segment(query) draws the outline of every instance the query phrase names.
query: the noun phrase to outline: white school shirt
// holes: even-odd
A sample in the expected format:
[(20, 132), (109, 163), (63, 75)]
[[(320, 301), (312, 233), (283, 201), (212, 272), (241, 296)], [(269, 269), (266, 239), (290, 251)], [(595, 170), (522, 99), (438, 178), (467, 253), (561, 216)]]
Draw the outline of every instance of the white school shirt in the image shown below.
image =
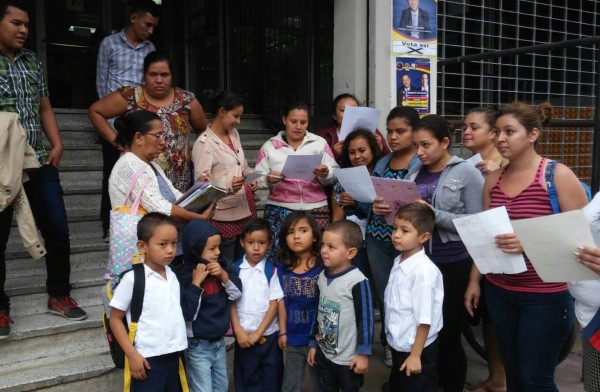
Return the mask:
[[(253, 267), (249, 264), (244, 256), (243, 261), (240, 267), (239, 277), (242, 282), (242, 297), (236, 301), (236, 308), (240, 324), (243, 329), (248, 332), (253, 332), (258, 328), (267, 312), (270, 300), (279, 300), (283, 298), (283, 292), (277, 274), (276, 267), (273, 268), (273, 274), (268, 282), (264, 271), (265, 267), (265, 259), (262, 260)], [(278, 317), (275, 317), (270, 325), (268, 326), (263, 335), (268, 336), (278, 331)]]
[[(142, 311), (138, 324), (134, 346), (141, 355), (147, 358), (185, 350), (187, 346), (186, 326), (180, 303), (180, 285), (175, 275), (168, 266), (164, 266), (167, 276), (166, 280), (144, 264), (145, 280), (145, 287)], [(116, 289), (109, 306), (126, 312), (127, 322), (131, 320), (130, 308), (133, 290), (134, 273), (130, 272), (125, 274)]]
[(444, 293), (442, 276), (439, 270), (422, 250), (401, 262), (401, 255), (395, 259), (384, 295), (385, 313), (385, 322), (387, 342), (394, 350), (407, 353), (411, 352), (416, 336), (417, 328), (421, 323), (430, 325), (429, 333), (424, 348), (434, 342), (443, 325), (442, 314), (442, 308)]

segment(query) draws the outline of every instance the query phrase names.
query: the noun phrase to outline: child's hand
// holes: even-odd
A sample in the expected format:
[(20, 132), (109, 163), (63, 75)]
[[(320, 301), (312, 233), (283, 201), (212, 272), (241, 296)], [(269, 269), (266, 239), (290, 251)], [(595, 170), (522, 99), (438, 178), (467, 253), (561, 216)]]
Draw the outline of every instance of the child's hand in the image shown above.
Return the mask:
[(192, 272), (192, 284), (198, 287), (199, 287), (208, 275), (209, 271), (207, 270), (207, 266), (203, 263), (198, 263)]
[(146, 359), (136, 351), (132, 355), (128, 357), (130, 372), (132, 377), (137, 380), (145, 380), (147, 377), (145, 369), (150, 369), (150, 366)]
[(250, 348), (254, 344), (250, 339), (250, 335), (245, 331), (240, 331), (236, 332), (236, 340), (240, 347), (245, 348)]
[(278, 345), (281, 350), (286, 350), (287, 346), (287, 335), (283, 335), (278, 337)]
[(315, 348), (310, 348), (308, 352), (307, 359), (307, 363), (311, 366), (315, 366), (317, 362), (316, 361), (316, 355), (317, 349)]
[(223, 283), (226, 283), (228, 280), (228, 275), (226, 271), (222, 269), (221, 265), (217, 262), (212, 262), (207, 264), (207, 268), (208, 272), (212, 276), (218, 279)]
[(261, 337), (261, 335), (257, 334), (256, 331), (250, 334), (249, 333), (249, 338), (248, 338), (252, 346), (258, 342)]
[(422, 370), (420, 358), (419, 356), (413, 355), (411, 354), (404, 362), (400, 368), (399, 370), (402, 371), (406, 368), (406, 375), (408, 376), (420, 374)]
[(364, 355), (357, 354), (352, 360), (349, 366), (351, 370), (352, 369), (353, 369), (355, 374), (364, 374), (368, 372), (369, 370), (368, 360), (368, 356)]

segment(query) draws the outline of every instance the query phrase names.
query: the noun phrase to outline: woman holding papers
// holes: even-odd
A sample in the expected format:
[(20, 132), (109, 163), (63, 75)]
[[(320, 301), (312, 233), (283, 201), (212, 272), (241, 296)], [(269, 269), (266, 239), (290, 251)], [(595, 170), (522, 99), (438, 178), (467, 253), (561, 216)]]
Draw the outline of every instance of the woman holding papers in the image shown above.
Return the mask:
[[(174, 204), (177, 199), (183, 195), (173, 185), (162, 170), (154, 161), (156, 157), (164, 147), (165, 141), (162, 119), (156, 114), (142, 109), (117, 119), (114, 124), (119, 132), (116, 142), (122, 148), (127, 151), (119, 159), (112, 170), (109, 180), (109, 192), (111, 203), (113, 207), (121, 205), (129, 193), (129, 203), (133, 203), (137, 195), (142, 194), (140, 205), (148, 212), (159, 212), (170, 216), (177, 221), (186, 222), (195, 219), (209, 220), (213, 211), (213, 204), (200, 214), (189, 211)], [(129, 192), (131, 186), (133, 191)]]
[[(325, 139), (328, 145), (333, 152), (335, 159), (339, 162), (342, 155), (343, 140), (339, 141), (339, 136), (346, 106), (351, 106), (358, 107), (359, 105), (358, 99), (352, 94), (348, 93), (344, 93), (335, 97), (332, 106), (332, 124), (328, 127), (320, 130), (316, 133)], [(378, 129), (375, 132), (380, 149), (384, 154), (388, 154), (391, 151), (383, 140), (383, 136)]]
[[(264, 143), (260, 150), (256, 160), (256, 171), (269, 174), (259, 178), (259, 185), (269, 186), (270, 192), (264, 212), (264, 217), (271, 225), (277, 239), (281, 222), (292, 210), (307, 210), (313, 214), (320, 228), (324, 229), (329, 223), (329, 210), (326, 197), (322, 186), (331, 184), (333, 177), (333, 169), (338, 167), (333, 157), (333, 153), (323, 138), (307, 131), (309, 114), (307, 105), (301, 101), (290, 105), (283, 111), (283, 123), (286, 129)], [(282, 171), (288, 157), (295, 155), (321, 155), (321, 164), (313, 168), (308, 168), (310, 180), (284, 177)], [(272, 249), (276, 249), (277, 245), (275, 240)]]
[(442, 272), (444, 288), (443, 317), (443, 327), (439, 336), (439, 352), (438, 369), (439, 385), (445, 392), (463, 391), (466, 377), (467, 363), (466, 356), (461, 341), (461, 331), (466, 316), (463, 304), (463, 297), (468, 281), (472, 260), (457, 232), (452, 220), (458, 217), (481, 212), (483, 208), (482, 201), (483, 178), (480, 172), (472, 165), (460, 158), (450, 155), (449, 149), (452, 138), (452, 130), (447, 120), (437, 115), (427, 115), (417, 124), (413, 133), (413, 141), (420, 162), (409, 170), (405, 179), (416, 182), (423, 203), (429, 205), (435, 212), (435, 228), (429, 243), (425, 248), (426, 253)]
[[(501, 156), (500, 152), (496, 149), (495, 141), (496, 137), (495, 128), (496, 111), (488, 107), (478, 107), (469, 111), (464, 120), (462, 131), (463, 146), (480, 157), (478, 162), (473, 162), (485, 177), (490, 173), (508, 164), (507, 160)], [(501, 392), (506, 391), (506, 378), (502, 359), (487, 310), (484, 303), (480, 303), (478, 313), (481, 318), (483, 335), (487, 356), (487, 364), (489, 372), (488, 378), (468, 390), (475, 392)], [(482, 300), (485, 302), (485, 281), (483, 278), (480, 282)]]
[(581, 281), (568, 283), (569, 290), (575, 299), (575, 314), (582, 328), (583, 368), (584, 391), (600, 391), (600, 247), (600, 200), (600, 192), (594, 198), (583, 210), (589, 223), (596, 246), (587, 246), (575, 252), (578, 260), (599, 275), (598, 280)]
[[(566, 283), (543, 283), (525, 254), (526, 272), (515, 274), (499, 274), (487, 273), (486, 278), (486, 302), (502, 355), (506, 372), (508, 391), (558, 391), (553, 378), (560, 351), (571, 331), (574, 316), (573, 299), (568, 292)], [(547, 191), (544, 172), (548, 160), (537, 154), (535, 147), (543, 126), (552, 118), (552, 107), (548, 102), (535, 107), (516, 101), (501, 108), (496, 117), (496, 145), (502, 156), (510, 162), (507, 166), (490, 174), (485, 183), (483, 196), (485, 209), (505, 206), (511, 220), (530, 218), (551, 215), (553, 211)], [(555, 170), (555, 184), (561, 211), (569, 211), (582, 208), (587, 202), (586, 194), (573, 172), (566, 166), (558, 164)], [(470, 314), (479, 301), (479, 283), (480, 275), (477, 268), (473, 268), (468, 288), (465, 294), (465, 304)], [(496, 235), (495, 241), (499, 249), (507, 253), (523, 254), (523, 249), (515, 233)]]
[[(370, 204), (357, 203), (356, 214), (361, 217), (367, 217), (366, 244), (369, 264), (378, 301), (380, 305), (381, 320), (384, 320), (384, 311), (383, 307), (385, 290), (394, 259), (399, 254), (391, 242), (393, 227), (386, 222), (385, 214), (389, 211), (389, 207), (380, 197), (375, 199), (372, 212)], [(377, 177), (403, 179), (409, 168), (418, 161), (414, 152), (412, 141), (412, 134), (413, 128), (419, 120), (419, 114), (414, 108), (404, 107), (396, 107), (390, 111), (386, 120), (387, 132), (387, 139), (392, 152), (379, 159), (372, 170), (371, 175)], [(383, 327), (380, 336), (382, 345), (386, 347), (385, 354), (385, 365), (392, 367), (392, 354), (386, 342), (385, 330)], [(379, 205), (383, 207), (382, 212), (378, 209)]]
[(496, 134), (495, 133), (495, 120), (496, 112), (494, 109), (486, 107), (478, 107), (469, 111), (464, 121), (462, 131), (462, 136), (463, 146), (468, 149), (475, 155), (479, 154), (480, 159), (478, 162), (474, 162), (476, 167), (485, 176), (501, 167), (506, 165), (508, 162), (500, 153), (496, 148), (495, 143)]
[(233, 194), (219, 200), (216, 206), (214, 216), (211, 222), (219, 231), (222, 239), (220, 247), (221, 253), (228, 264), (232, 266), (234, 261), (242, 256), (242, 249), (238, 238), (246, 224), (257, 216), (254, 196), (257, 186), (255, 180), (245, 185), (245, 176), (252, 171), (247, 163), (236, 126), (240, 125), (240, 119), (244, 110), (243, 101), (238, 95), (224, 90), (215, 99), (215, 117), (203, 134), (198, 137), (193, 147), (192, 158), (194, 165), (194, 175), (197, 180), (210, 179), (212, 183), (228, 190)]
[[(340, 165), (343, 168), (365, 166), (370, 174), (381, 154), (378, 142), (373, 133), (367, 130), (361, 129), (356, 129), (347, 136), (343, 143)], [(331, 203), (332, 209), (332, 220), (335, 221), (346, 219), (351, 220), (359, 225), (363, 233), (363, 240), (366, 234), (367, 218), (359, 209), (359, 204), (345, 189), (337, 179), (333, 182), (333, 190)], [(370, 271), (369, 262), (366, 251), (364, 246), (353, 260), (353, 264), (357, 266), (365, 276), (372, 280), (372, 275)]]

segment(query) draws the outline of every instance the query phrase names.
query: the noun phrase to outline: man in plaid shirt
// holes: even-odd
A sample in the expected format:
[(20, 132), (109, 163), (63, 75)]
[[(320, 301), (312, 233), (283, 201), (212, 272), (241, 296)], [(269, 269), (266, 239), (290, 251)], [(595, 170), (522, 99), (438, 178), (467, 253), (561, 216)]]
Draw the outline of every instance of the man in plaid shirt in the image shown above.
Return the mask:
[[(28, 6), (24, 0), (0, 0), (0, 74), (0, 111), (19, 113), (20, 122), (27, 132), (27, 142), (34, 148), (41, 167), (28, 172), (30, 180), (23, 184), (38, 228), (42, 233), (47, 251), (46, 259), (48, 302), (48, 311), (72, 320), (84, 320), (87, 315), (70, 296), (70, 246), (69, 231), (58, 170), (63, 148), (57, 122), (50, 103), (48, 90), (42, 65), (34, 53), (24, 48), (28, 33), (29, 25)], [(10, 330), (9, 325), (12, 321), (8, 316), (10, 301), (4, 290), (6, 276), (5, 251), (10, 231), (13, 209), (9, 206), (0, 213), (0, 339), (8, 336)]]

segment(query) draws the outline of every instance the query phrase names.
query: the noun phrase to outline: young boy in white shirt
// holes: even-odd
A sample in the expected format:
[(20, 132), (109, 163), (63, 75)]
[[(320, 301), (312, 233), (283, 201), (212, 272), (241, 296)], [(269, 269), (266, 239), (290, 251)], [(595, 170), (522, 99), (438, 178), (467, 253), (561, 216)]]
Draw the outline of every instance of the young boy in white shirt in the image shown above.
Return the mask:
[(401, 208), (396, 212), (392, 242), (395, 248), (403, 253), (394, 260), (384, 297), (386, 337), (392, 351), (392, 368), (390, 376), (389, 385), (391, 391), (401, 391), (438, 392), (437, 370), (438, 347), (437, 336), (442, 327), (443, 282), (441, 273), (424, 252), (423, 245), (430, 239), (435, 223), (435, 214), (429, 206), (419, 203), (412, 203)]
[[(110, 326), (129, 363), (131, 380), (125, 380), (125, 388), (130, 381), (131, 391), (181, 391), (186, 382), (180, 380), (179, 367), (179, 360), (183, 351), (187, 348), (186, 326), (180, 304), (180, 285), (175, 275), (168, 266), (176, 255), (177, 245), (177, 229), (171, 218), (159, 213), (149, 213), (140, 220), (137, 229), (138, 240), (137, 245), (140, 252), (144, 254), (145, 288), (141, 315), (138, 324), (134, 344), (131, 343), (122, 320), (126, 315), (129, 325), (131, 321), (130, 309), (133, 291), (134, 277), (133, 271), (126, 273), (115, 290), (111, 303)], [(196, 280), (202, 272), (194, 272)]]
[(244, 257), (236, 262), (235, 266), (243, 287), (242, 296), (231, 305), (231, 321), (234, 334), (236, 338), (234, 357), (234, 385), (237, 392), (253, 391), (270, 392), (281, 391), (283, 371), (283, 356), (278, 344), (278, 335), (279, 327), (277, 315), (278, 309), (278, 301), (284, 297), (276, 271), (276, 267), (265, 257), (272, 243), (272, 231), (266, 220), (258, 218), (248, 223), (240, 235), (241, 244), (245, 251)]

